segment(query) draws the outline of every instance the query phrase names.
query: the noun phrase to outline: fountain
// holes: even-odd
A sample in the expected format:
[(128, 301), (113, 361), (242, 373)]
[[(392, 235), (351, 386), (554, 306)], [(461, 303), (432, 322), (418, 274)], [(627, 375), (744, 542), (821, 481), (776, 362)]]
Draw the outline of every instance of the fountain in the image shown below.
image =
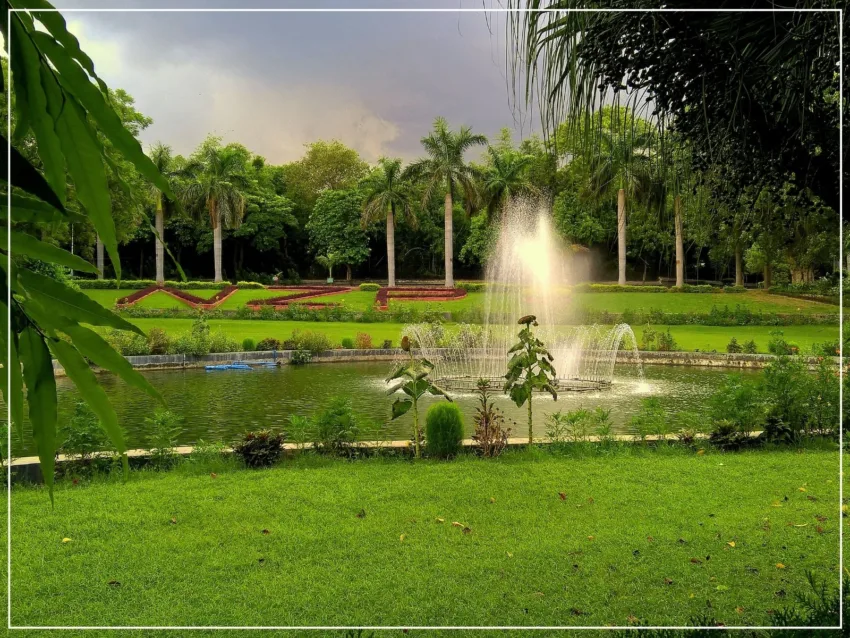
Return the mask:
[(507, 364), (507, 352), (516, 340), (519, 317), (528, 314), (536, 315), (539, 325), (535, 332), (553, 354), (558, 390), (579, 392), (600, 390), (610, 386), (619, 349), (625, 344), (637, 351), (637, 342), (629, 325), (621, 324), (611, 329), (598, 326), (572, 327), (565, 325), (570, 317), (570, 286), (573, 282), (577, 250), (563, 245), (552, 227), (550, 214), (546, 206), (535, 200), (515, 199), (506, 207), (499, 225), (499, 234), (485, 271), (486, 289), (483, 326), (462, 324), (457, 332), (448, 334), (441, 324), (415, 324), (407, 326), (404, 331), (422, 355), (435, 365), (433, 376), (440, 386), (457, 391), (474, 390), (479, 379), (488, 379), (493, 387), (501, 387)]

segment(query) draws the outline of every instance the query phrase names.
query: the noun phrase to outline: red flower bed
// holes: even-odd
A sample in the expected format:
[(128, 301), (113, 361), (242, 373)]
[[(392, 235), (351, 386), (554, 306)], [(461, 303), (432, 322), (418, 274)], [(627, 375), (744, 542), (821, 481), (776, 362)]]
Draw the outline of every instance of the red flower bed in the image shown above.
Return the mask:
[(376, 307), (380, 310), (387, 310), (389, 298), (398, 299), (413, 299), (427, 301), (448, 301), (460, 299), (466, 296), (466, 289), (456, 288), (449, 289), (445, 288), (403, 287), (395, 287), (393, 288), (381, 288), (376, 295)]
[[(293, 301), (327, 295), (345, 292), (353, 290), (351, 287), (333, 287), (329, 286), (317, 287), (285, 287), (271, 286), (267, 289), (278, 290), (297, 291), (295, 295), (290, 295), (249, 301), (247, 305), (252, 306), (268, 305), (285, 306)], [(340, 304), (330, 304), (320, 303), (316, 306), (332, 306)]]
[(186, 291), (171, 287), (163, 287), (153, 286), (137, 291), (132, 294), (117, 300), (117, 305), (122, 306), (131, 305), (143, 298), (158, 291), (162, 291), (185, 302), (193, 308), (213, 308), (226, 299), (238, 289), (236, 285), (229, 285), (216, 292), (210, 299), (205, 299), (192, 294)]
[(149, 287), (138, 290), (131, 294), (121, 298), (116, 301), (116, 305), (130, 305), (151, 294), (161, 289), (157, 286), (149, 286)]

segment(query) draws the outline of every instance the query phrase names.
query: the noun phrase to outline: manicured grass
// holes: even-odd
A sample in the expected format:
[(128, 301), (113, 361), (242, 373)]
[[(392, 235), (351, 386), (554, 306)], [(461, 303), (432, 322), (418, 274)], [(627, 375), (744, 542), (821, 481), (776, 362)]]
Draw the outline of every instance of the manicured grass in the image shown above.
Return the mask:
[(381, 460), (350, 462), (307, 457), (267, 471), (230, 470), (199, 474), (132, 472), (127, 483), (60, 484), (53, 508), (44, 489), (12, 489), (12, 623), (41, 625), (567, 625), (688, 624), (693, 617), (709, 617), (728, 626), (772, 625), (771, 611), (795, 605), (796, 596), (810, 594), (806, 571), (836, 589), (839, 576), (838, 453), (810, 449), (736, 454), (632, 451), (570, 459), (538, 451), (510, 453), (496, 461), (465, 457), (449, 462)]
[(585, 308), (620, 313), (626, 310), (656, 310), (672, 313), (685, 313), (690, 312), (709, 313), (713, 306), (721, 309), (727, 306), (732, 309), (739, 305), (755, 312), (778, 313), (829, 314), (838, 314), (838, 306), (806, 300), (796, 299), (766, 293), (762, 291), (748, 291), (744, 293), (718, 293), (714, 294), (684, 293), (581, 293), (575, 295), (576, 301)]
[[(771, 331), (782, 330), (785, 340), (797, 344), (803, 353), (809, 352), (813, 343), (838, 340), (838, 327), (817, 325), (775, 327), (763, 326), (739, 326), (721, 327), (685, 325), (669, 327), (680, 350), (693, 350), (726, 352), (726, 346), (733, 336), (741, 344), (753, 338), (760, 352), (766, 352)], [(238, 341), (248, 337), (256, 341), (268, 337), (282, 340), (289, 337), (294, 330), (307, 330), (324, 333), (337, 345), (345, 336), (353, 339), (358, 332), (370, 334), (373, 342), (377, 347), (387, 338), (397, 345), (404, 325), (396, 323), (318, 322), (301, 321), (222, 320), (209, 320), (210, 329), (223, 331)], [(172, 335), (190, 331), (193, 319), (132, 318), (128, 319), (146, 331), (154, 327), (163, 328)], [(643, 326), (633, 326), (639, 342), (642, 336)], [(652, 326), (655, 331), (666, 331), (667, 326)], [(453, 329), (450, 323), (446, 329)], [(564, 330), (572, 329), (565, 325)]]
[[(252, 300), (293, 295), (293, 291), (253, 289), (238, 290), (221, 304), (218, 308), (224, 310), (235, 310)], [(137, 306), (145, 308), (179, 308), (183, 309), (190, 308), (187, 304), (165, 293), (157, 292), (137, 302)], [(82, 291), (88, 296), (104, 306), (111, 308), (119, 298), (132, 294), (136, 290), (122, 289), (86, 289)], [(215, 289), (200, 289), (198, 290), (188, 290), (188, 292), (202, 298), (209, 299), (219, 291)]]

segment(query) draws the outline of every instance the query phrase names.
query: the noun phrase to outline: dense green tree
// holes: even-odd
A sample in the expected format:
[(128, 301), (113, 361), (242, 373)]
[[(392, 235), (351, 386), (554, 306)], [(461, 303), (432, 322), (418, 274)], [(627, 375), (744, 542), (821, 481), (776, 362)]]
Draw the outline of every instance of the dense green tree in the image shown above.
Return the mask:
[(327, 190), (343, 190), (353, 188), (365, 177), (368, 171), (368, 165), (355, 150), (336, 140), (326, 141), (320, 140), (306, 145), (306, 152), (300, 160), (286, 166), (284, 170), (284, 176), (289, 193), (297, 200), (305, 203), (308, 207), (312, 207), (321, 193)]
[(336, 263), (347, 266), (346, 280), (352, 279), (352, 267), (361, 264), (369, 255), (368, 238), (361, 221), (363, 194), (356, 190), (327, 190), (319, 196), (307, 223), (307, 230), (309, 234), (311, 250), (317, 255), (336, 254)]
[(428, 203), (439, 193), (444, 193), (444, 245), (445, 287), (454, 288), (453, 261), (454, 244), (453, 237), (454, 198), (459, 187), (464, 193), (468, 212), (472, 210), (477, 194), (474, 169), (465, 162), (464, 153), (473, 146), (487, 144), (486, 136), (472, 133), (470, 127), (462, 126), (457, 133), (451, 131), (446, 120), (441, 117), (435, 119), (433, 132), (420, 140), (428, 156), (409, 165), (405, 171), (404, 176), (424, 185), (423, 203)]

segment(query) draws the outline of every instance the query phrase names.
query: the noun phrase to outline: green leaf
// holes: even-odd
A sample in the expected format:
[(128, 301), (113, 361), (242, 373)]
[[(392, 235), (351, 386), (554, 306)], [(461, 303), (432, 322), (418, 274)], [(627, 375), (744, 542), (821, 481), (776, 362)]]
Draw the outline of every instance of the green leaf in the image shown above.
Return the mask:
[[(11, 47), (10, 63), (16, 94), (23, 93), (29, 112), (29, 122), (36, 139), (39, 156), (42, 162), (47, 183), (60, 201), (64, 201), (66, 184), (65, 175), (65, 159), (63, 155), (63, 149), (54, 120), (56, 114), (62, 107), (61, 101), (55, 105), (55, 111), (49, 108), (51, 99), (43, 83), (45, 72), (48, 76), (48, 81), (55, 85), (55, 81), (41, 59), (20, 16), (15, 13), (10, 13)], [(22, 185), (13, 181), (16, 186)]]
[(442, 396), (452, 403), (452, 400), (445, 390), (435, 384), (431, 383), (428, 389), (431, 395)]
[(13, 146), (9, 145), (5, 137), (0, 135), (4, 144), (9, 150), (11, 165), (7, 164), (7, 158), (5, 154), (0, 153), (2, 159), (0, 180), (6, 181), (7, 170), (12, 185), (38, 197), (42, 200), (49, 203), (60, 211), (66, 210), (59, 198), (40, 172), (35, 169)]
[[(95, 266), (81, 258), (54, 245), (43, 242), (28, 234), (12, 231), (12, 253), (25, 255), (32, 258), (65, 266), (72, 269), (96, 274), (99, 272)], [(0, 246), (4, 247), (7, 245), (8, 235), (5, 228), (0, 227)]]
[(83, 356), (89, 359), (96, 365), (118, 375), (127, 383), (145, 392), (152, 397), (164, 403), (163, 397), (147, 380), (144, 376), (134, 369), (130, 363), (119, 353), (114, 350), (100, 335), (89, 329), (71, 322), (59, 329), (72, 339), (73, 344)]
[(174, 194), (167, 179), (162, 175), (150, 159), (145, 155), (139, 142), (124, 126), (114, 109), (104, 98), (104, 93), (95, 87), (81, 67), (67, 55), (66, 50), (48, 34), (41, 32), (35, 32), (32, 37), (35, 44), (50, 60), (58, 72), (62, 85), (78, 99), (80, 104), (97, 123), (98, 128), (114, 147), (146, 178), (169, 197), (174, 198)]
[(392, 405), (392, 411), (391, 420), (395, 420), (403, 415), (408, 412), (413, 405), (412, 401), (408, 399), (397, 399)]
[(521, 342), (516, 344), (510, 348), (507, 354), (511, 354), (518, 351), (523, 349), (525, 345), (525, 344)]
[(394, 394), (400, 390), (402, 390), (405, 385), (406, 382), (400, 382), (387, 390), (387, 396), (390, 396)]
[(57, 448), (56, 432), (57, 420), (57, 402), (55, 378), (50, 353), (41, 335), (32, 327), (28, 325), (20, 335), (20, 356), (23, 363), (23, 378), (27, 391), (27, 401), (32, 429), (44, 481), (49, 489), (51, 502), (53, 502), (53, 489), (55, 465), (55, 455)]
[(408, 376), (408, 364), (403, 364), (398, 367), (386, 380), (388, 382), (399, 378), (404, 376)]
[(135, 332), (141, 336), (145, 336), (143, 331), (111, 311), (101, 306), (86, 295), (70, 288), (64, 284), (53, 279), (26, 269), (20, 269), (18, 273), (19, 279), (33, 299), (47, 311), (67, 318), (71, 320), (98, 326), (107, 326)]
[[(12, 193), (11, 198), (11, 218), (13, 222), (42, 222), (51, 223), (63, 221), (85, 221), (85, 217), (66, 209), (60, 210), (40, 199)], [(10, 218), (4, 206), (0, 213), (0, 219), (4, 220)]]
[(122, 454), (126, 454), (126, 446), (123, 432), (119, 424), (117, 415), (111, 405), (105, 392), (98, 382), (94, 373), (79, 352), (71, 345), (60, 339), (48, 341), (50, 349), (80, 393), (82, 397), (99, 419), (102, 426), (118, 452)]
[(0, 301), (0, 331), (0, 346), (3, 358), (8, 349), (10, 355), (8, 365), (0, 366), (0, 381), (4, 400), (9, 407), (11, 418), (11, 427), (21, 433), (23, 424), (23, 385), (21, 373), (21, 366), (16, 343), (17, 335), (9, 331), (9, 316), (5, 293)]

